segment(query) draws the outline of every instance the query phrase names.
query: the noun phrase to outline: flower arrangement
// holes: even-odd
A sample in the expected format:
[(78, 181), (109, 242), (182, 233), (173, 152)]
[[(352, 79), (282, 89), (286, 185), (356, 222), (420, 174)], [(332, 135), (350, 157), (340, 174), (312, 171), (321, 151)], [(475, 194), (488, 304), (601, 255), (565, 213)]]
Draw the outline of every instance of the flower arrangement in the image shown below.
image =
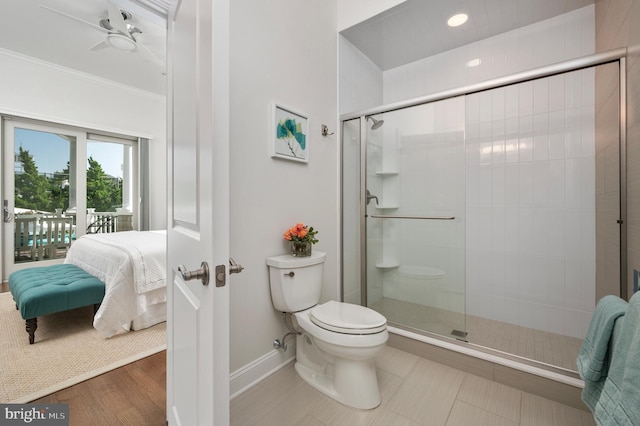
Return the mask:
[(302, 223), (297, 223), (297, 224), (288, 229), (284, 234), (284, 239), (289, 241), (298, 242), (308, 242), (314, 244), (318, 242), (318, 240), (315, 236), (318, 232), (312, 227), (307, 226)]
[(292, 256), (299, 257), (311, 256), (311, 250), (312, 244), (318, 243), (318, 239), (315, 237), (318, 232), (312, 227), (307, 226), (302, 223), (297, 223), (297, 224), (288, 229), (284, 234), (284, 239), (290, 242), (290, 252)]

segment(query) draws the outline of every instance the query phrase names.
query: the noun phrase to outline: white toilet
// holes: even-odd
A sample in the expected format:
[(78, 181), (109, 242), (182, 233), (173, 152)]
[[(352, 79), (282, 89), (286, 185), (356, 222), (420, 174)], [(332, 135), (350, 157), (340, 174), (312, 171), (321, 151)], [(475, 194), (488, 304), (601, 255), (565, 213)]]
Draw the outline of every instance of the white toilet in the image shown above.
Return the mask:
[(308, 257), (296, 257), (285, 255), (268, 258), (271, 294), (274, 307), (278, 311), (292, 313), (299, 333), (296, 339), (296, 371), (310, 385), (334, 399), (348, 406), (363, 409), (376, 408), (380, 403), (380, 393), (376, 375), (374, 358), (384, 347), (388, 339), (386, 317), (364, 306), (332, 301), (318, 305), (322, 286), (323, 269), (326, 253), (314, 252)]

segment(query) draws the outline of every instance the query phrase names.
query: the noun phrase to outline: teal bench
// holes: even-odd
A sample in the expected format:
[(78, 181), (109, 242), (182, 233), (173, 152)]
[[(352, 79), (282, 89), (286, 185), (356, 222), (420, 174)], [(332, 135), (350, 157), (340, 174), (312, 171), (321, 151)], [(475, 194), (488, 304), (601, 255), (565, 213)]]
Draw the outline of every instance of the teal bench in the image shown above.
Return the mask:
[(9, 287), (17, 308), (26, 322), (26, 330), (29, 335), (29, 343), (33, 345), (35, 338), (35, 331), (37, 327), (37, 317), (91, 305), (94, 305), (94, 315), (102, 301), (105, 293), (105, 284), (97, 278), (77, 266), (69, 264), (59, 264), (50, 266), (28, 268), (11, 273), (8, 279)]

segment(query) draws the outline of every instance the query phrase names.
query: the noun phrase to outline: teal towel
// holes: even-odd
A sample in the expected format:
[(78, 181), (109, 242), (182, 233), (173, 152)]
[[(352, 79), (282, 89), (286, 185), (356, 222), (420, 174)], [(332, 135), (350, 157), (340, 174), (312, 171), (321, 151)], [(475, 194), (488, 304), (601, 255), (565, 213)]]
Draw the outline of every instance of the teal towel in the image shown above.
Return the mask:
[(587, 334), (584, 339), (577, 360), (577, 365), (579, 373), (582, 379), (586, 381), (598, 381), (601, 376), (605, 376), (607, 372), (607, 367), (609, 342), (617, 319), (625, 314), (628, 305), (626, 301), (616, 296), (609, 295), (600, 299), (594, 312)]
[(610, 361), (608, 371), (600, 377), (599, 381), (585, 381), (585, 386), (582, 393), (583, 400), (592, 411), (598, 425), (607, 426), (617, 426), (624, 425), (635, 426), (640, 425), (640, 293), (637, 293), (630, 299), (626, 314), (615, 323), (611, 348)]

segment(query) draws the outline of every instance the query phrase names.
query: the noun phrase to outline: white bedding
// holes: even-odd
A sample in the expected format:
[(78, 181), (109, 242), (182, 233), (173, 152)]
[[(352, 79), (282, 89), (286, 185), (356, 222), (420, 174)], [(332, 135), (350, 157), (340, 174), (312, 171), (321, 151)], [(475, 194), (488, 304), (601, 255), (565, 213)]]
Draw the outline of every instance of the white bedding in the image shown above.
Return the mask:
[(103, 281), (106, 287), (105, 296), (99, 309), (94, 318), (94, 328), (105, 337), (110, 337), (120, 332), (145, 328), (166, 320), (166, 231), (128, 231), (112, 233), (84, 235), (72, 244), (64, 262), (76, 265)]

